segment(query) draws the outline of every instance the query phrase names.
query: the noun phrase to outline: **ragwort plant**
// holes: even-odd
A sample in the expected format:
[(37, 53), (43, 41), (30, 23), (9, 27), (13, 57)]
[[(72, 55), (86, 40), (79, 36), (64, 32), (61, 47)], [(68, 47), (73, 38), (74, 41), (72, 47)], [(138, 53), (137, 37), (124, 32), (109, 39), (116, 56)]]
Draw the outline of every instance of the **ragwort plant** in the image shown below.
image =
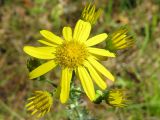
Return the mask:
[[(108, 35), (107, 33), (102, 33), (90, 38), (89, 37), (92, 27), (96, 22), (102, 13), (102, 9), (96, 10), (95, 5), (89, 4), (85, 6), (82, 12), (81, 18), (77, 21), (74, 30), (68, 26), (63, 27), (62, 33), (63, 37), (59, 37), (50, 31), (46, 30), (41, 30), (40, 33), (45, 39), (43, 40), (38, 40), (43, 46), (38, 47), (28, 46), (23, 47), (24, 52), (33, 57), (39, 59), (29, 61), (27, 65), (29, 70), (29, 79), (34, 79), (38, 78), (40, 82), (44, 81), (48, 82), (54, 86), (52, 91), (48, 91), (44, 90), (35, 91), (33, 96), (28, 99), (28, 103), (26, 105), (27, 110), (31, 111), (31, 115), (34, 115), (40, 118), (50, 111), (51, 108), (55, 99), (59, 99), (63, 105), (65, 103), (68, 104), (67, 110), (68, 108), (74, 119), (89, 119), (89, 113), (85, 108), (80, 106), (81, 95), (86, 94), (91, 102), (98, 104), (104, 101), (108, 104), (114, 107), (124, 107), (127, 102), (126, 98), (125, 91), (120, 89), (112, 89), (107, 86), (106, 82), (102, 79), (102, 75), (112, 81), (116, 81), (114, 77), (108, 69), (100, 63), (101, 58), (113, 58), (117, 56), (116, 51), (127, 48), (133, 45), (134, 42), (131, 36), (128, 35), (128, 29), (124, 27)], [(44, 75), (46, 73), (50, 71), (56, 67), (61, 67), (61, 75), (60, 84), (53, 84), (51, 80), (47, 80)], [(93, 47), (96, 45), (106, 40), (106, 49)], [(79, 78), (81, 85), (75, 85), (75, 77)], [(37, 60), (40, 59), (46, 60), (46, 63), (40, 64)], [(95, 90), (93, 82), (94, 81), (100, 89)], [(68, 117), (72, 120), (71, 116)]]

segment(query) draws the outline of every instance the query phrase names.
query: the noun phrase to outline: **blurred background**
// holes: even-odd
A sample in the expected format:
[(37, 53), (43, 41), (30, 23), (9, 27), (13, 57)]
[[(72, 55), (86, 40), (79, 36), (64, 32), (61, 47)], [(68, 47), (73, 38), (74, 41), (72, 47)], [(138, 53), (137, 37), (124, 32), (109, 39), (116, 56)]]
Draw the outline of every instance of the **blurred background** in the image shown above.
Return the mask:
[[(104, 12), (97, 23), (92, 30), (91, 36), (104, 32), (109, 33), (126, 24), (129, 26), (135, 40), (136, 40), (136, 44), (130, 49), (119, 51), (117, 59), (110, 59), (104, 63), (107, 67), (116, 77), (115, 87), (128, 89), (132, 98), (133, 103), (127, 107), (123, 108), (115, 108), (107, 106), (106, 104), (96, 105), (88, 101), (86, 106), (93, 118), (92, 120), (160, 120), (160, 0), (95, 0), (96, 6), (104, 9)], [(26, 66), (26, 62), (29, 57), (22, 50), (24, 45), (38, 45), (37, 40), (43, 38), (38, 32), (43, 29), (47, 29), (52, 31), (56, 34), (61, 36), (62, 27), (68, 25), (74, 27), (75, 23), (81, 16), (81, 12), (85, 5), (89, 1), (85, 0), (81, 1), (82, 0), (0, 0), (0, 120), (35, 120), (35, 117), (30, 116), (24, 107), (26, 103), (26, 100), (34, 90), (45, 89), (49, 89), (51, 86), (45, 83), (40, 83), (36, 81), (32, 81), (28, 79), (28, 71)], [(45, 116), (44, 120), (69, 120), (67, 117), (67, 113), (65, 110), (65, 105), (57, 104), (56, 101), (50, 113)], [(50, 76), (53, 80), (58, 81), (59, 79), (59, 72), (53, 71)]]

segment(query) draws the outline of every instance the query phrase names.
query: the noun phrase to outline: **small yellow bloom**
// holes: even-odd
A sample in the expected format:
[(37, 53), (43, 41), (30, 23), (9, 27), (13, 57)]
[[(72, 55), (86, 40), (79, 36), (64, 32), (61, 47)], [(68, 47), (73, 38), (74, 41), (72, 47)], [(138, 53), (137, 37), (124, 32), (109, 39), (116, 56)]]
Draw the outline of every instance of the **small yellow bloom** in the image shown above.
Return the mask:
[(96, 12), (96, 8), (95, 5), (91, 5), (91, 3), (87, 5), (86, 5), (84, 9), (83, 10), (81, 17), (82, 19), (86, 21), (92, 23), (90, 24), (95, 24), (97, 20), (100, 16), (102, 13), (102, 9), (98, 9)]
[(123, 27), (119, 29), (114, 32), (108, 36), (108, 37), (106, 41), (106, 49), (111, 51), (113, 52), (117, 52), (115, 51), (123, 49), (133, 46), (134, 42), (134, 38), (133, 40), (132, 36), (128, 35), (128, 29), (125, 27)]
[(57, 36), (51, 32), (46, 30), (43, 30), (39, 32), (47, 39), (45, 40), (37, 40), (41, 43), (45, 45), (46, 46), (41, 47), (37, 47), (27, 46), (24, 47), (24, 51), (28, 54), (36, 58), (49, 60), (47, 62), (41, 65), (29, 73), (30, 80), (38, 77), (46, 73), (54, 68), (58, 65), (60, 66), (62, 70), (61, 81), (61, 88), (60, 99), (62, 103), (64, 103), (68, 100), (70, 88), (70, 84), (72, 76), (74, 70), (79, 77), (82, 84), (84, 90), (91, 101), (95, 100), (95, 92), (93, 83), (92, 78), (98, 86), (102, 89), (106, 89), (107, 86), (105, 81), (101, 78), (101, 74), (113, 81), (114, 81), (114, 78), (112, 74), (102, 65), (100, 63), (96, 58), (96, 56), (111, 57), (115, 57), (115, 54), (107, 50), (93, 47), (95, 45), (103, 41), (109, 36), (105, 33), (100, 34), (90, 38), (89, 37), (91, 29), (91, 24), (82, 20), (78, 20), (74, 29), (73, 33), (72, 34), (72, 29), (69, 27), (64, 27), (62, 32), (63, 36), (63, 38)]
[(125, 94), (126, 94), (125, 90), (119, 89), (113, 89), (111, 90), (110, 90), (107, 96), (106, 101), (109, 105), (116, 107), (123, 107), (127, 105), (125, 104), (129, 101), (127, 99), (126, 101), (127, 97)]
[(47, 113), (49, 112), (53, 103), (52, 95), (48, 92), (46, 91), (35, 91), (35, 96), (29, 98), (28, 100), (29, 102), (26, 106), (26, 107), (28, 111), (32, 111), (31, 115), (32, 114), (33, 116), (35, 113), (38, 118), (42, 117)]

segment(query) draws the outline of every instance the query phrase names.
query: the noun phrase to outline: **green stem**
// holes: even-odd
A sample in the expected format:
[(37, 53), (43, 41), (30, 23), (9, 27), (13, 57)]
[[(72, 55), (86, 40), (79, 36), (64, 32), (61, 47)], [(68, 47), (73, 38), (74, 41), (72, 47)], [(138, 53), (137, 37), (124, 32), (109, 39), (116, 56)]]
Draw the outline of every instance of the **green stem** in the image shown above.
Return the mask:
[(54, 87), (57, 88), (57, 85), (50, 80), (45, 78), (45, 77), (42, 79), (38, 79), (39, 81), (46, 82), (50, 84)]
[(50, 83), (53, 87), (57, 88), (57, 85), (50, 80), (47, 80), (47, 79), (43, 81)]
[(76, 92), (84, 94), (86, 93), (80, 90), (72, 89), (73, 92)]
[(75, 110), (79, 119), (81, 120), (81, 117), (78, 109), (75, 107)]

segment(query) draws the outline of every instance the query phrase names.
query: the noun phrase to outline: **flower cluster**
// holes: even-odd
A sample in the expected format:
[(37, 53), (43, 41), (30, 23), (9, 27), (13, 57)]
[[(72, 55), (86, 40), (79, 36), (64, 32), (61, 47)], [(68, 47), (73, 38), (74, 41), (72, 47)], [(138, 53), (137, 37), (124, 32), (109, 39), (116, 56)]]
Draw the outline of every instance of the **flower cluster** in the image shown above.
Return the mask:
[[(41, 30), (40, 33), (45, 39), (37, 41), (43, 45), (39, 47), (28, 46), (24, 46), (23, 51), (31, 56), (35, 58), (46, 60), (47, 61), (36, 68), (31, 70), (29, 74), (29, 79), (34, 79), (39, 77), (57, 67), (61, 67), (61, 74), (60, 85), (58, 85), (58, 90), (57, 95), (60, 99), (61, 103), (66, 103), (69, 98), (71, 84), (73, 77), (73, 72), (78, 77), (80, 81), (84, 91), (90, 100), (94, 102), (98, 98), (100, 98), (96, 96), (93, 80), (101, 90), (106, 90), (107, 85), (103, 77), (105, 77), (112, 81), (116, 80), (114, 77), (109, 71), (109, 70), (100, 63), (99, 57), (110, 58), (116, 57), (115, 50), (123, 49), (131, 45), (132, 41), (126, 34), (128, 30), (124, 29), (109, 35), (109, 40), (107, 33), (102, 33), (89, 38), (92, 26), (91, 25), (95, 23), (100, 15), (101, 11), (100, 8), (97, 12), (94, 5), (88, 4), (84, 9), (82, 13), (82, 19), (79, 19), (76, 24), (74, 29), (68, 26), (65, 26), (62, 31), (63, 37), (59, 37), (50, 31), (46, 30)], [(55, 96), (46, 91), (36, 91), (34, 96), (28, 99), (29, 103), (26, 106), (28, 110), (33, 110), (32, 115), (38, 112), (38, 117), (42, 117), (46, 113), (50, 111), (51, 106), (53, 103), (52, 96)], [(107, 99), (107, 103), (111, 105), (118, 106), (122, 106), (123, 96), (118, 92), (110, 91)], [(106, 40), (107, 45), (106, 49), (99, 48), (93, 47), (96, 45)]]
[(106, 41), (106, 49), (107, 49), (113, 52), (117, 52), (119, 50), (123, 49), (128, 48), (134, 45), (134, 41), (135, 42), (131, 35), (127, 35), (129, 34), (128, 32), (128, 28), (125, 26), (124, 26), (110, 34), (109, 35)]
[(87, 5), (86, 5), (82, 13), (81, 18), (86, 21), (92, 23), (90, 24), (95, 24), (98, 18), (99, 18), (103, 11), (102, 9), (98, 9), (96, 12), (96, 6), (91, 4), (91, 3)]
[(38, 119), (39, 117), (43, 117), (45, 114), (49, 112), (51, 108), (53, 103), (52, 94), (48, 93), (50, 92), (44, 91), (35, 91), (34, 95), (35, 94), (33, 97), (28, 98), (29, 103), (25, 105), (27, 106), (26, 107), (28, 111), (32, 111), (31, 115), (32, 113), (32, 115), (37, 114)]
[(127, 101), (127, 95), (125, 94), (127, 94), (125, 90), (121, 89), (110, 89), (112, 90), (108, 91), (108, 93), (105, 98), (105, 100), (109, 105), (117, 107), (122, 107), (126, 106), (129, 101), (128, 99)]
[(127, 105), (129, 102), (128, 98), (127, 91), (122, 89), (117, 89), (118, 88), (114, 89), (109, 89), (102, 92), (101, 90), (97, 90), (96, 93), (96, 99), (94, 101), (95, 104), (99, 104), (103, 101), (104, 101), (109, 105), (115, 107), (123, 107), (127, 106)]

